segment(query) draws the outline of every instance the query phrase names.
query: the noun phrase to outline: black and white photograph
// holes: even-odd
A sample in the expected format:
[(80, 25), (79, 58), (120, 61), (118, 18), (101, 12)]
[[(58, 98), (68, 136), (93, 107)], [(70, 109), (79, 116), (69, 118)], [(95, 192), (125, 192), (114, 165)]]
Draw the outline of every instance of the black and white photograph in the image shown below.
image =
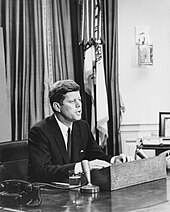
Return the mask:
[(19, 212), (142, 212), (170, 212), (170, 82), (170, 0), (0, 0), (0, 146), (0, 211)]

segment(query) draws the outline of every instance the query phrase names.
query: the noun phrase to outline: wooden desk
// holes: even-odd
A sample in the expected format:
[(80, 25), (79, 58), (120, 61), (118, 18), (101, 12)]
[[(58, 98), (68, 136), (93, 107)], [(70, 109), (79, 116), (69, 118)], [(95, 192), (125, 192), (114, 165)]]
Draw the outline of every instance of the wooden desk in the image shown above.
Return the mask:
[(138, 185), (110, 192), (111, 191), (101, 191), (94, 195), (87, 194), (83, 194), (77, 191), (48, 190), (42, 190), (42, 204), (37, 208), (17, 208), (20, 210), (34, 212), (77, 212), (75, 211), (84, 212), (101, 212), (105, 211), (110, 212), (122, 212), (135, 210), (135, 212), (140, 211), (148, 211), (146, 212), (159, 211), (163, 212), (165, 211), (169, 211), (170, 207), (170, 172), (167, 177), (167, 178)]

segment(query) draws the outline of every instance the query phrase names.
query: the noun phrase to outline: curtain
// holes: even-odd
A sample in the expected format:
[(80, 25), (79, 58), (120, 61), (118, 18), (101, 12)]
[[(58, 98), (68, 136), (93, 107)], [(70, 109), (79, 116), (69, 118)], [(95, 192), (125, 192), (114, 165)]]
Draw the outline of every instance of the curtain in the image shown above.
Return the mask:
[(87, 121), (88, 121), (89, 124), (91, 124), (91, 112), (90, 114), (91, 106), (91, 98), (84, 90), (83, 72), (84, 60), (84, 47), (81, 43), (80, 41), (81, 29), (82, 4), (82, 0), (71, 0), (71, 5), (70, 3), (71, 9), (70, 8), (71, 14), (71, 18), (72, 38), (73, 52), (74, 58), (73, 56), (74, 66), (74, 75), (75, 81), (79, 84), (81, 89), (80, 92), (81, 92), (82, 104), (83, 109), (82, 112), (82, 118)]
[[(109, 115), (108, 128), (108, 136), (107, 145), (105, 149), (106, 152), (112, 155), (119, 155), (122, 151), (120, 132), (121, 108), (120, 99), (119, 84), (118, 61), (118, 8), (118, 4), (117, 0), (102, 0), (98, 2), (100, 2), (102, 7), (102, 14), (103, 14), (102, 18), (103, 30), (102, 34), (104, 55), (104, 66), (106, 81), (108, 100)], [(75, 73), (75, 77), (78, 76), (80, 77), (80, 82), (82, 86), (85, 97), (84, 96), (85, 102), (86, 114), (85, 118), (91, 123), (91, 98), (89, 94), (88, 96), (84, 90), (83, 79), (83, 71), (84, 52), (83, 45), (80, 45), (80, 52), (77, 56), (81, 62), (81, 66), (79, 63), (79, 69), (77, 73)], [(74, 2), (74, 5), (76, 1), (77, 8), (73, 10), (77, 17), (74, 22), (76, 24), (74, 25), (79, 27), (79, 31), (75, 26), (74, 30), (77, 32), (80, 37), (82, 31), (80, 31), (81, 27), (80, 23), (83, 15), (82, 8), (83, 0), (75, 1)], [(77, 18), (79, 21), (76, 22)], [(78, 39), (76, 36), (76, 40)]]
[(108, 148), (108, 153), (112, 155), (117, 155), (121, 153), (122, 149), (121, 145), (120, 128), (121, 112), (119, 84), (118, 61), (118, 7), (117, 3), (118, 4), (117, 0), (106, 0), (108, 1), (103, 0), (103, 9), (104, 13), (103, 17), (104, 21), (104, 54), (105, 52), (104, 58), (105, 64), (106, 78), (107, 90), (108, 94), (109, 116), (109, 120), (108, 125), (109, 129)]
[[(109, 130), (108, 134), (109, 136), (107, 142), (107, 146), (105, 151), (112, 155), (116, 155), (121, 153), (122, 151), (120, 132), (121, 110), (120, 97), (119, 84), (118, 61), (118, 8), (118, 4), (117, 0), (102, 0), (98, 2), (100, 2), (102, 7), (103, 14), (102, 19), (104, 28), (102, 34), (103, 41), (104, 59), (104, 65), (106, 81), (108, 100), (109, 115), (108, 130)], [(77, 46), (78, 44), (77, 40), (81, 41), (80, 36), (82, 36), (81, 26), (81, 22), (83, 14), (82, 9), (83, 0), (75, 0), (72, 6), (72, 20), (74, 21), (74, 25), (72, 25), (75, 34), (74, 35), (75, 40), (73, 40), (74, 49), (76, 57), (79, 61), (76, 68), (75, 77), (81, 85), (83, 92), (83, 97), (85, 108), (84, 106), (85, 112), (84, 117), (91, 124), (91, 96), (86, 94), (84, 90), (83, 68), (84, 64), (83, 65), (84, 59), (84, 50), (83, 45)], [(76, 36), (79, 35), (79, 37)]]
[(69, 78), (74, 80), (73, 62), (72, 35), (70, 13), (70, 1), (66, 0), (59, 1), (55, 0), (0, 0), (0, 26), (3, 28), (4, 36), (5, 62), (6, 66), (6, 79), (8, 94), (8, 99), (10, 103), (11, 122), (12, 136), (11, 140), (19, 140), (27, 138), (30, 127), (35, 123), (51, 113), (48, 101), (48, 91), (51, 84), (56, 80)]
[[(5, 62), (6, 66), (6, 79), (8, 95), (8, 99), (10, 104), (11, 122), (12, 136), (11, 140), (20, 140), (28, 137), (28, 132), (31, 126), (38, 121), (52, 113), (51, 112), (48, 100), (48, 93), (50, 86), (54, 81), (68, 78), (73, 79), (81, 85), (81, 93), (83, 101), (83, 118), (90, 122), (91, 118), (89, 114), (91, 101), (89, 96), (84, 92), (83, 75), (83, 69), (84, 51), (83, 46), (79, 44), (81, 12), (81, 0), (0, 0), (0, 26), (3, 28), (4, 36)], [(118, 75), (117, 16), (117, 0), (103, 1), (104, 40), (104, 56), (106, 80), (108, 96), (109, 112), (109, 125), (108, 152), (113, 155), (121, 153), (121, 146), (119, 128), (120, 130), (120, 103)]]

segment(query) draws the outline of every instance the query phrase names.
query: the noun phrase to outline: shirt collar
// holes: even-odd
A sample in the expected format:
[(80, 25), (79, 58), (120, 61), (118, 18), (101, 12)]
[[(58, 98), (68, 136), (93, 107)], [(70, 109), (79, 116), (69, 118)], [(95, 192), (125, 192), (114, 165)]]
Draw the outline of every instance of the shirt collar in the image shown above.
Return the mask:
[[(69, 126), (67, 126), (60, 121), (54, 113), (54, 115), (56, 120), (59, 126), (62, 131), (63, 132), (67, 133), (68, 127)], [(72, 127), (73, 123), (71, 123), (70, 127), (69, 127), (72, 132)]]

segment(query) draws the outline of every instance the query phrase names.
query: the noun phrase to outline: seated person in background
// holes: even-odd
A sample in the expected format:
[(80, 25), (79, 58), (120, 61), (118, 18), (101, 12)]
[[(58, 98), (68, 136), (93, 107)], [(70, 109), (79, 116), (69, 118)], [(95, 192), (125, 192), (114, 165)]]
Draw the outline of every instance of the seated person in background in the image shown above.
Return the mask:
[[(123, 162), (130, 161), (132, 158), (123, 154), (114, 157), (105, 154), (94, 139), (89, 126), (87, 122), (81, 119), (82, 109), (82, 105), (80, 93), (80, 86), (72, 80), (61, 80), (53, 84), (49, 93), (50, 103), (53, 111), (53, 115), (44, 119), (37, 123), (30, 129), (28, 145), (29, 149), (29, 173), (30, 181), (49, 182), (58, 181), (63, 182), (68, 179), (68, 171), (73, 169), (77, 172), (82, 172), (81, 161), (85, 159), (89, 161), (90, 170), (94, 169), (98, 169), (109, 166), (112, 163), (119, 161)], [(67, 145), (68, 127), (71, 131), (71, 156), (69, 157)]]

